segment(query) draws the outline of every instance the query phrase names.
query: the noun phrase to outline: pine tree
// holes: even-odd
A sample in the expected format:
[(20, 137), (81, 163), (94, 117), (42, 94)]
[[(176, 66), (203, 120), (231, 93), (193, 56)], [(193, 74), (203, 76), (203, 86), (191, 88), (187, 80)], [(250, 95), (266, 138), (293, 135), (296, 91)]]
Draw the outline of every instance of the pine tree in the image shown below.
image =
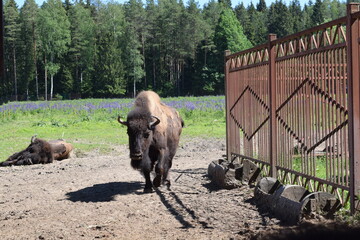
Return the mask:
[(158, 13), (156, 21), (156, 38), (157, 49), (159, 52), (159, 56), (158, 63), (160, 67), (158, 74), (158, 78), (157, 91), (162, 95), (174, 95), (176, 91), (178, 76), (177, 67), (182, 54), (182, 49), (177, 39), (181, 39), (181, 27), (183, 24), (181, 17), (185, 8), (181, 1), (179, 4), (176, 0), (161, 0), (158, 5)]
[(109, 3), (105, 5), (102, 4), (98, 5), (98, 9), (96, 17), (96, 47), (97, 45), (96, 52), (94, 75), (92, 84), (94, 97), (118, 97), (124, 95), (126, 91), (126, 82), (124, 76), (124, 70), (122, 46), (123, 42), (122, 41), (125, 30), (125, 18), (123, 8), (120, 4), (114, 3)]
[(267, 10), (267, 8), (265, 0), (259, 0), (259, 2), (256, 6), (256, 10), (259, 12), (263, 12)]
[(54, 75), (59, 71), (60, 67), (59, 60), (68, 50), (68, 46), (70, 43), (70, 23), (66, 14), (66, 12), (60, 0), (49, 0), (43, 4), (39, 12), (38, 22), (40, 41), (44, 62), (43, 62), (45, 70), (44, 72), (45, 92), (45, 100), (47, 100), (47, 74), (51, 75), (50, 76), (50, 99), (52, 99), (54, 87)]
[(219, 3), (223, 5), (223, 6), (228, 8), (231, 9), (232, 9), (232, 4), (231, 0), (218, 0)]
[(124, 58), (129, 58), (129, 60), (125, 62), (125, 67), (127, 74), (128, 86), (132, 86), (132, 91), (128, 88), (130, 92), (133, 92), (133, 96), (136, 97), (137, 87), (137, 83), (140, 83), (144, 77), (143, 88), (147, 88), (147, 81), (144, 68), (146, 68), (144, 59), (145, 51), (145, 44), (148, 33), (145, 23), (145, 14), (142, 2), (141, 0), (130, 0), (124, 5), (125, 9), (125, 17), (126, 21), (123, 50)]
[[(216, 53), (216, 47), (214, 43), (214, 33), (221, 13), (225, 7), (221, 4), (215, 1), (209, 1), (203, 8), (202, 14), (204, 21), (204, 25), (202, 28), (204, 34), (204, 38), (199, 43), (196, 49), (196, 53), (193, 65), (193, 81), (189, 90), (190, 94), (197, 95), (207, 95), (215, 93), (215, 83), (220, 81), (221, 75), (218, 71), (218, 61)], [(216, 89), (220, 92), (222, 89)]]
[(305, 24), (303, 16), (303, 11), (302, 13), (301, 6), (299, 0), (292, 0), (290, 3), (289, 7), (289, 11), (291, 18), (290, 23), (292, 24), (290, 33), (295, 33), (300, 31), (304, 29), (304, 24)]
[[(21, 28), (21, 59), (22, 71), (20, 76), (26, 88), (26, 94), (28, 100), (30, 98), (30, 94), (34, 94), (37, 100), (39, 97), (39, 88), (37, 66), (37, 51), (38, 53), (37, 44), (38, 39), (37, 30), (37, 26), (36, 19), (38, 11), (38, 7), (34, 0), (26, 0), (20, 12)], [(34, 85), (35, 89), (30, 87)]]
[(236, 18), (232, 10), (228, 9), (224, 9), (220, 16), (218, 23), (215, 30), (214, 42), (218, 51), (222, 56), (225, 50), (229, 50), (232, 52), (237, 52), (252, 47), (252, 45), (246, 37), (243, 32), (243, 30), (240, 24)]
[(271, 4), (268, 15), (268, 29), (269, 33), (272, 33), (277, 34), (278, 39), (279, 38), (284, 37), (292, 32), (291, 28), (290, 17), (289, 11), (287, 7), (282, 1), (282, 0), (276, 1), (275, 3)]
[(145, 24), (147, 27), (147, 33), (145, 41), (146, 41), (145, 46), (145, 53), (144, 58), (146, 77), (148, 81), (148, 88), (155, 89), (157, 88), (157, 78), (158, 66), (157, 62), (159, 58), (159, 51), (157, 51), (158, 46), (157, 37), (157, 33), (156, 22), (158, 15), (157, 7), (155, 4), (154, 0), (147, 0), (146, 4), (145, 13), (146, 15), (145, 20)]
[(143, 63), (143, 57), (140, 51), (141, 47), (141, 44), (137, 37), (138, 37), (135, 31), (131, 26), (126, 26), (124, 37), (124, 49), (123, 47), (124, 58), (130, 59), (126, 62), (125, 67), (127, 74), (128, 82), (128, 86), (132, 84), (133, 90), (132, 88), (133, 97), (135, 97), (137, 93), (137, 85), (144, 76)]
[[(6, 90), (5, 75), (4, 56), (4, 42), (3, 35), (0, 38), (0, 80), (0, 104), (3, 104), (7, 99), (6, 94), (7, 96)], [(0, 30), (2, 34), (5, 32), (3, 30), (4, 28), (3, 13), (0, 18)], [(3, 1), (1, 1), (0, 4), (0, 9), (3, 10)]]
[(85, 4), (78, 3), (71, 7), (68, 14), (71, 25), (71, 46), (69, 50), (70, 59), (73, 64), (74, 86), (72, 87), (69, 85), (67, 90), (68, 92), (72, 90), (79, 94), (80, 93), (85, 96), (91, 96), (92, 92), (92, 75), (94, 68), (93, 64), (95, 56), (95, 24), (94, 20), (91, 16), (91, 11), (88, 7), (87, 9)]
[(332, 0), (330, 4), (330, 9), (331, 19), (334, 20), (344, 16), (346, 16), (346, 5), (338, 0)]
[(208, 32), (208, 26), (201, 15), (201, 11), (197, 4), (194, 0), (190, 0), (181, 18), (183, 19), (183, 26), (181, 30), (181, 40), (180, 44), (182, 48), (183, 53), (180, 60), (178, 62), (178, 88), (177, 95), (181, 95), (179, 94), (182, 93), (182, 95), (186, 94), (190, 92), (192, 87), (192, 83), (194, 79), (194, 71), (193, 66), (196, 54), (197, 47), (205, 37), (205, 28)]
[(17, 56), (19, 48), (19, 36), (20, 32), (19, 15), (17, 4), (14, 0), (10, 0), (5, 3), (4, 10), (4, 31), (5, 57), (5, 65), (7, 65), (9, 70), (7, 78), (12, 82), (8, 82), (7, 87), (8, 91), (13, 93), (14, 98), (17, 102), (18, 98), (18, 81)]
[(236, 6), (234, 10), (237, 18), (244, 30), (245, 35), (250, 39), (247, 30), (247, 26), (249, 26), (251, 21), (250, 20), (249, 12), (247, 10), (242, 2)]
[(313, 7), (313, 11), (311, 15), (311, 22), (312, 26), (315, 26), (324, 23), (324, 6), (322, 1), (320, 0), (316, 0), (316, 1)]
[(305, 4), (304, 7), (303, 11), (303, 15), (304, 27), (305, 29), (310, 28), (314, 25), (312, 25), (311, 17), (313, 10), (313, 5), (309, 5)]
[[(214, 37), (214, 42), (216, 46), (217, 53), (216, 57), (218, 62), (218, 66), (217, 70), (218, 74), (223, 72), (223, 59), (225, 50), (229, 50), (232, 52), (236, 52), (250, 48), (252, 45), (250, 41), (246, 37), (243, 32), (243, 30), (233, 11), (230, 9), (225, 8), (221, 14), (217, 25), (215, 30)], [(215, 81), (214, 85), (214, 89), (221, 89), (219, 93), (223, 91), (223, 85), (221, 81), (222, 77), (222, 73)]]
[(256, 30), (258, 27), (258, 23), (253, 20), (256, 18), (258, 12), (257, 12), (255, 7), (252, 2), (251, 2), (246, 9), (249, 20), (246, 24), (243, 24), (244, 28), (244, 32), (247, 37), (252, 44), (256, 44), (258, 36), (255, 34)]

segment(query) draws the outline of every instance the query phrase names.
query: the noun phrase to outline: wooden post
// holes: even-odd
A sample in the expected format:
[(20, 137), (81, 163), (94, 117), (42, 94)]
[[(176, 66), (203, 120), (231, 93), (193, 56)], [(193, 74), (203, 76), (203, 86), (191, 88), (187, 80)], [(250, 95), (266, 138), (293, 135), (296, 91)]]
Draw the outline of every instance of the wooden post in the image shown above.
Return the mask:
[(359, 31), (360, 23), (359, 18), (353, 19), (351, 14), (359, 11), (359, 3), (351, 3), (347, 5), (347, 28), (346, 32), (347, 36), (347, 48), (348, 86), (349, 132), (349, 144), (350, 166), (350, 199), (351, 213), (354, 214), (356, 210), (356, 196), (360, 194), (360, 122), (360, 87), (359, 56), (360, 58), (359, 49)]
[(230, 50), (226, 50), (224, 54), (224, 65), (225, 85), (225, 99), (226, 119), (226, 151), (227, 159), (230, 160), (231, 158), (231, 147), (230, 133), (231, 135), (230, 126), (230, 102), (229, 104), (230, 96), (230, 90), (228, 89), (229, 83), (229, 71), (230, 63), (231, 62), (227, 61), (227, 55), (228, 57), (231, 53)]
[(276, 171), (277, 149), (277, 131), (276, 108), (276, 96), (277, 92), (276, 85), (276, 78), (275, 57), (276, 59), (275, 45), (271, 42), (277, 39), (276, 34), (269, 34), (268, 39), (269, 43), (268, 47), (269, 57), (269, 91), (270, 113), (269, 111), (270, 117), (270, 140), (269, 138), (270, 144), (270, 176), (276, 178), (277, 174)]

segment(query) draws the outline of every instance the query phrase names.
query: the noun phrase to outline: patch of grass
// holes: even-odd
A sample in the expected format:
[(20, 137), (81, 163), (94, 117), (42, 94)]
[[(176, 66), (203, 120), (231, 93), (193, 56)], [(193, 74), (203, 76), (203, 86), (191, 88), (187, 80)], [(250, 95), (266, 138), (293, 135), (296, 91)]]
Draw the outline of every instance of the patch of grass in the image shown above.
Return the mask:
[[(324, 156), (316, 156), (315, 163), (316, 170), (315, 171), (316, 175), (315, 176), (319, 178), (326, 179), (326, 157)], [(292, 164), (293, 170), (300, 172), (303, 172), (302, 165), (301, 160), (302, 162), (302, 158), (299, 156), (295, 156), (293, 159), (293, 166)], [(308, 163), (307, 163), (308, 165), (310, 164)]]

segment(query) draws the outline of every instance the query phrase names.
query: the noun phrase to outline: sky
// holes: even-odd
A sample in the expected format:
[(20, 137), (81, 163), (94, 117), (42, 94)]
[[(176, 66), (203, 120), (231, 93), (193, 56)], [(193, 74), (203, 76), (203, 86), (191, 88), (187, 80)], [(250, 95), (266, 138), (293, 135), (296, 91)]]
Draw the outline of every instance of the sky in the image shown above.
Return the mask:
[[(238, 5), (239, 3), (243, 2), (245, 7), (247, 7), (252, 1), (255, 6), (260, 1), (258, 0), (231, 0), (232, 2), (232, 7), (234, 7)], [(196, 0), (199, 4), (200, 7), (209, 2), (211, 0)], [(22, 7), (25, 0), (15, 0), (19, 8)], [(265, 0), (265, 1), (268, 7), (271, 3), (277, 1), (275, 0)], [(309, 0), (299, 0), (300, 4), (303, 6), (304, 4), (309, 2)], [(40, 7), (45, 0), (35, 0)], [(129, 1), (127, 0), (113, 0), (116, 2), (123, 3)], [(292, 0), (282, 0), (288, 6), (291, 1)], [(102, 2), (106, 2), (108, 0), (102, 0)], [(187, 1), (187, 0), (183, 0), (185, 4)]]

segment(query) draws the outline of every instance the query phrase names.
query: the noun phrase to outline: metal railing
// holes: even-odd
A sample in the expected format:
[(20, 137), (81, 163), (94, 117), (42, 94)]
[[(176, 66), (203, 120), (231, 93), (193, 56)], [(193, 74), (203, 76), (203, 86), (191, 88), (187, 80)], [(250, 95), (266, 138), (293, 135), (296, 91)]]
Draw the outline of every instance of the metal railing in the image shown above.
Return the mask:
[(302, 185), (312, 191), (326, 191), (335, 194), (343, 205), (349, 201), (352, 213), (356, 210), (360, 191), (360, 105), (359, 40), (360, 19), (359, 4), (349, 4), (346, 17), (279, 39), (273, 34), (269, 35), (268, 43), (235, 54), (225, 53), (225, 74), (227, 130), (227, 153), (228, 159), (235, 157), (252, 160), (260, 166), (263, 175), (276, 177), (283, 182)]

